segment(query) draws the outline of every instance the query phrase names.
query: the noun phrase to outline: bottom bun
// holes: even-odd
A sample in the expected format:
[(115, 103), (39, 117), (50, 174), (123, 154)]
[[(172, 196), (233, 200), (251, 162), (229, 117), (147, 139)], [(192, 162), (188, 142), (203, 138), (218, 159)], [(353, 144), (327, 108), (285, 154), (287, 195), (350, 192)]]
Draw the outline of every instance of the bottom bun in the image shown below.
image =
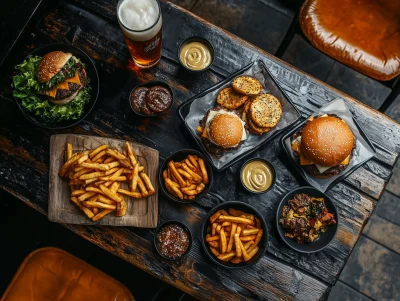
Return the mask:
[(57, 100), (50, 98), (49, 100), (53, 103), (57, 105), (63, 105), (67, 104), (73, 100), (79, 93), (83, 88), (83, 86), (80, 88), (73, 94), (67, 98), (59, 100)]
[(315, 165), (314, 164), (312, 165), (304, 165), (302, 166), (305, 171), (312, 176), (318, 178), (323, 178), (321, 179), (328, 178), (329, 178), (338, 174), (347, 168), (350, 165), (345, 165), (341, 164), (334, 166), (330, 168), (323, 173), (321, 174)]

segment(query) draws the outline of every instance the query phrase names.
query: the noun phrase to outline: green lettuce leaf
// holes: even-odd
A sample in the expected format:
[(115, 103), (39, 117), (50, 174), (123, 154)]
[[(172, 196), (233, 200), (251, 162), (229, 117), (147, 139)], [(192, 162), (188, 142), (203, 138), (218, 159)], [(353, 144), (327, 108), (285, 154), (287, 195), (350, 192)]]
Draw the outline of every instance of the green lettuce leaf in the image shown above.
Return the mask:
[[(30, 57), (21, 64), (16, 66), (17, 73), (13, 78), (13, 82), (12, 87), (14, 88), (13, 93), (14, 97), (21, 100), (22, 106), (35, 115), (39, 116), (48, 121), (53, 121), (74, 120), (78, 119), (83, 115), (85, 105), (90, 102), (91, 87), (88, 79), (85, 87), (78, 94), (73, 101), (65, 105), (56, 105), (43, 98), (40, 94), (40, 92), (48, 90), (50, 85), (48, 83), (40, 84), (37, 80), (35, 74), (35, 70), (41, 59), (40, 55), (34, 57)], [(71, 68), (68, 73), (72, 73), (72, 76), (66, 76), (71, 78), (76, 70), (76, 64), (71, 58), (64, 68)], [(52, 85), (56, 85), (66, 77), (62, 72), (60, 72), (51, 79), (56, 78)]]

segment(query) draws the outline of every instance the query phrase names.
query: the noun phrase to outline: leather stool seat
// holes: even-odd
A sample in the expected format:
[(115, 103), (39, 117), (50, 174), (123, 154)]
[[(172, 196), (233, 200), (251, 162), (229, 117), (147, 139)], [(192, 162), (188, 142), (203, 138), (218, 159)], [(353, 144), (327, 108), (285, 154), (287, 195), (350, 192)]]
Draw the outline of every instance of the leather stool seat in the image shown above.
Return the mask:
[(373, 78), (384, 81), (392, 79), (400, 74), (400, 0), (309, 0), (304, 3), (299, 16), (300, 25), (304, 34), (310, 41), (314, 47), (343, 63)]
[(114, 279), (72, 255), (60, 249), (54, 248), (43, 248), (35, 251), (29, 255), (23, 262), (3, 296), (1, 301), (41, 301), (45, 300), (60, 301), (133, 301), (133, 297), (126, 287)]

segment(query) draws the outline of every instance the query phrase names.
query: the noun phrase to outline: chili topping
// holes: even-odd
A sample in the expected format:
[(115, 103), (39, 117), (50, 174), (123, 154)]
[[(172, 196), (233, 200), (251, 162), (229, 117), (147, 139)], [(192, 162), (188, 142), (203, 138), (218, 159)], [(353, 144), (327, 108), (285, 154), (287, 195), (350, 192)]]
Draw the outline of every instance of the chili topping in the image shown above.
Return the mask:
[(189, 236), (185, 229), (180, 226), (176, 224), (171, 224), (162, 228), (157, 235), (158, 248), (161, 254), (166, 257), (171, 259), (175, 259), (181, 257), (187, 250), (189, 246)]

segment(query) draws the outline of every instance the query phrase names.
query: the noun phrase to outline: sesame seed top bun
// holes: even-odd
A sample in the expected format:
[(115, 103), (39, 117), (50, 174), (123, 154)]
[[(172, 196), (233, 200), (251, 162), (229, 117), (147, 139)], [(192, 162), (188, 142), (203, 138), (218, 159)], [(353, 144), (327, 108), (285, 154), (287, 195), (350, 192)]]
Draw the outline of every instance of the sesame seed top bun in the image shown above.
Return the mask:
[(310, 122), (308, 122), (303, 131), (301, 141), (301, 149), (304, 155), (315, 164), (326, 167), (332, 167), (339, 164), (351, 154), (354, 142), (354, 137), (352, 132), (348, 126), (339, 118), (331, 116), (326, 117), (319, 117)]
[(65, 53), (61, 51), (53, 51), (43, 56), (37, 67), (36, 74), (37, 78), (40, 83), (43, 83), (48, 81), (55, 75), (59, 72), (72, 56), (72, 53)]
[(208, 130), (210, 139), (213, 143), (221, 147), (226, 148), (230, 148), (235, 147), (241, 142), (243, 131), (243, 124), (239, 117), (232, 114), (218, 114), (210, 121)]

